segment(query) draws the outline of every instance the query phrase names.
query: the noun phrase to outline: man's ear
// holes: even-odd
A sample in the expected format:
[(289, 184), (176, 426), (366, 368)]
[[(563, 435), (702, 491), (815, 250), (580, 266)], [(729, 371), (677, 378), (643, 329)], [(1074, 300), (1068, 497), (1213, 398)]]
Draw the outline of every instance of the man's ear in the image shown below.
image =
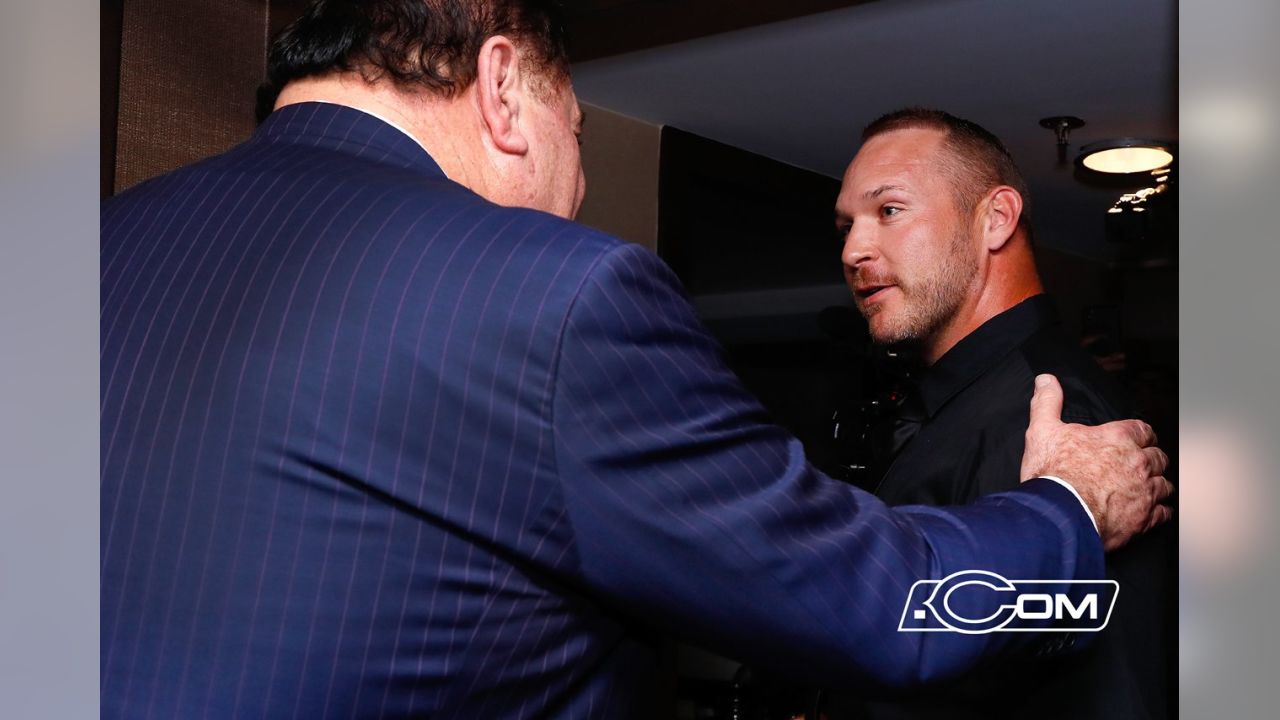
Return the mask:
[(991, 252), (995, 252), (1004, 247), (1017, 231), (1023, 208), (1023, 199), (1018, 191), (1008, 186), (999, 186), (989, 193), (981, 216), (984, 246)]
[(523, 134), (519, 121), (523, 97), (520, 62), (517, 48), (508, 38), (498, 35), (487, 39), (480, 50), (477, 61), (476, 91), (481, 117), (495, 147), (501, 151), (516, 155), (523, 155), (528, 152), (528, 140)]

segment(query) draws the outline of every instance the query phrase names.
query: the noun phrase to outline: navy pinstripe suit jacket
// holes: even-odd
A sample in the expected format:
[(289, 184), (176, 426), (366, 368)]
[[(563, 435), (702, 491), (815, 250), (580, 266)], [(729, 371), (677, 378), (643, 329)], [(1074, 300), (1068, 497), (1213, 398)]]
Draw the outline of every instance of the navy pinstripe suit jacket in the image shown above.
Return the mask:
[(246, 144), (123, 193), (102, 207), (101, 363), (102, 473), (102, 711), (104, 717), (316, 719), (389, 716), (481, 718), (643, 716), (655, 660), (653, 630), (669, 631), (763, 666), (783, 667), (818, 682), (900, 684), (950, 673), (1026, 635), (965, 636), (895, 632), (912, 581), (981, 567), (1012, 577), (1100, 577), (1101, 547), (1084, 511), (1066, 489), (1043, 479), (954, 512), (930, 508), (887, 510), (878, 500), (813, 471), (797, 441), (773, 425), (724, 365), (664, 264), (646, 251), (541, 212), (495, 206), (451, 181), (411, 138), (372, 116), (342, 106), (308, 103), (279, 110)]

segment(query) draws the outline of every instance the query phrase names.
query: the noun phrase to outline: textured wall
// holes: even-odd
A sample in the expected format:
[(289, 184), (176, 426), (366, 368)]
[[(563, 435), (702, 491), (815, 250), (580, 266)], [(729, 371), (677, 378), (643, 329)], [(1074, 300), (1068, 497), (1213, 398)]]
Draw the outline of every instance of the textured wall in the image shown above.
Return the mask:
[(577, 219), (584, 224), (656, 250), (658, 213), (658, 187), (661, 128), (583, 102), (585, 119), (583, 130), (582, 160), (587, 186), (586, 195)]
[(147, 179), (223, 150), (247, 138), (254, 128), (254, 93), (264, 74), (266, 41), (269, 29), (269, 3), (265, 0), (126, 0), (123, 5), (118, 116), (114, 191), (118, 192)]

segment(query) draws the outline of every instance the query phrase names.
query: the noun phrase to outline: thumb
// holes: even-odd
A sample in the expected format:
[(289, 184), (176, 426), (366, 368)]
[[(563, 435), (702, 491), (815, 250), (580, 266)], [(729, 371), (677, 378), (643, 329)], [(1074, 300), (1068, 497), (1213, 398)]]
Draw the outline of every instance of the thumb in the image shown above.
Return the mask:
[(1030, 418), (1029, 425), (1032, 429), (1037, 426), (1053, 426), (1061, 423), (1061, 416), (1063, 408), (1063, 392), (1059, 383), (1053, 375), (1047, 374), (1041, 374), (1036, 377), (1034, 394), (1030, 402)]

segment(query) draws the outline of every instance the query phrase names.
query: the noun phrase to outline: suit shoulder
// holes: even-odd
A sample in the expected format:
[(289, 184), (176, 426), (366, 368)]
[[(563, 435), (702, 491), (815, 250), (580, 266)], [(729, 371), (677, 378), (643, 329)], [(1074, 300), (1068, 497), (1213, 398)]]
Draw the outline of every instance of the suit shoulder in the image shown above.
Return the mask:
[(511, 221), (513, 225), (536, 226), (539, 234), (559, 238), (577, 251), (596, 256), (604, 256), (617, 249), (631, 245), (625, 241), (577, 222), (542, 211), (529, 208), (499, 206), (482, 199), (478, 200), (492, 208), (496, 215)]

